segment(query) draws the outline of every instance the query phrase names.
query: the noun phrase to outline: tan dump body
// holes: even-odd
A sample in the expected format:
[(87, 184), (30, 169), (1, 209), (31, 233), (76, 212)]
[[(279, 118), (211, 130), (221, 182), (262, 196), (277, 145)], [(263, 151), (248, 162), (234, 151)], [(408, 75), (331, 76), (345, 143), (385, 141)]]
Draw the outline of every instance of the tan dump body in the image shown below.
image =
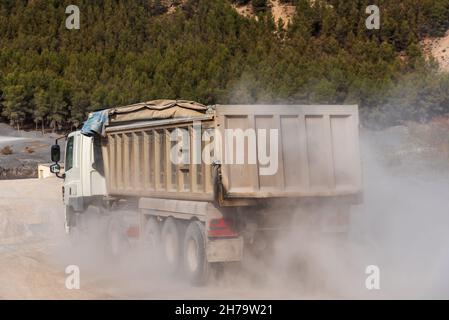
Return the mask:
[[(217, 121), (221, 132), (229, 128), (234, 129), (240, 128), (244, 130), (250, 128), (271, 130), (278, 130), (278, 169), (274, 175), (259, 175), (260, 164), (246, 165), (224, 164), (222, 168), (223, 176), (223, 184), (228, 197), (244, 198), (249, 197), (263, 198), (268, 197), (326, 197), (358, 194), (362, 191), (361, 178), (361, 167), (359, 151), (358, 118), (358, 107), (345, 105), (319, 106), (280, 105), (272, 106), (263, 105), (249, 106), (236, 106), (229, 106), (217, 107)], [(269, 150), (269, 142), (265, 142)]]
[[(266, 129), (268, 138), (270, 129), (278, 131), (278, 164), (276, 172), (272, 175), (261, 175), (260, 170), (262, 166), (259, 162), (248, 164), (248, 157), (246, 153), (244, 164), (231, 164), (221, 160), (223, 196), (228, 199), (240, 199), (278, 197), (333, 197), (355, 195), (361, 193), (361, 169), (358, 140), (358, 106), (336, 105), (326, 106), (276, 105), (218, 105), (212, 113), (202, 113), (191, 117), (130, 123), (107, 127), (103, 152), (108, 191), (111, 196), (130, 196), (209, 201), (214, 199), (213, 189), (212, 164), (194, 164), (192, 158), (198, 144), (195, 144), (197, 132), (193, 128), (194, 121), (200, 121), (202, 125), (202, 132), (217, 129), (225, 138), (227, 129), (255, 129), (256, 136), (259, 129)], [(190, 164), (175, 165), (170, 160), (170, 153), (174, 142), (170, 142), (170, 132), (177, 128), (188, 130), (190, 137)], [(229, 141), (222, 139), (222, 145), (216, 147), (223, 152), (230, 148)], [(269, 155), (271, 141), (267, 138), (266, 147)], [(234, 152), (237, 144), (232, 142)], [(260, 149), (260, 141), (255, 145)], [(245, 147), (250, 140), (246, 139)], [(204, 141), (201, 148), (205, 147)]]

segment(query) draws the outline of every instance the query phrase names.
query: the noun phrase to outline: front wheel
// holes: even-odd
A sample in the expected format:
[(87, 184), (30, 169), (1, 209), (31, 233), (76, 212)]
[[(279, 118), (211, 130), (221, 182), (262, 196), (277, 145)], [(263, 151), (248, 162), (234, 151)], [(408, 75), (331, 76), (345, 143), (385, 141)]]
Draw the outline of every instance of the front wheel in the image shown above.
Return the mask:
[(65, 219), (64, 223), (65, 233), (70, 241), (71, 245), (77, 245), (83, 239), (83, 235), (86, 231), (82, 229), (85, 227), (84, 218), (84, 214), (76, 211), (70, 206), (65, 206)]
[(203, 223), (195, 221), (189, 224), (186, 231), (184, 243), (184, 269), (187, 276), (193, 285), (204, 285), (207, 281), (209, 273), (209, 263), (207, 262), (206, 251), (205, 230)]
[(65, 220), (64, 223), (65, 233), (68, 235), (70, 235), (75, 227), (76, 227), (76, 213), (71, 206), (65, 206), (64, 209)]

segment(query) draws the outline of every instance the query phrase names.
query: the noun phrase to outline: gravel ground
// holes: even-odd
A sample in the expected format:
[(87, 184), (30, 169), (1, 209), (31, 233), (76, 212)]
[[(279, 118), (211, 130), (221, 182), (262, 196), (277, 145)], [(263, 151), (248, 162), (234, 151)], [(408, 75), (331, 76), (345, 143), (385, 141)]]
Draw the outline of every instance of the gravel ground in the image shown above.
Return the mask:
[[(37, 177), (37, 167), (39, 163), (50, 163), (50, 148), (58, 134), (47, 134), (43, 135), (39, 132), (29, 131), (31, 132), (21, 131), (20, 132), (3, 123), (0, 123), (0, 180), (8, 179), (27, 178), (33, 178)], [(12, 150), (12, 154), (6, 154), (2, 153), (2, 149), (9, 146)]]
[[(60, 198), (61, 180), (51, 178), (43, 180), (33, 179), (0, 181), (0, 299), (109, 299), (113, 298), (126, 299), (182, 299), (283, 298), (292, 298), (313, 297), (305, 294), (300, 287), (286, 293), (284, 284), (267, 288), (254, 285), (249, 279), (229, 276), (219, 281), (212, 280), (211, 285), (203, 288), (193, 287), (182, 279), (166, 274), (162, 265), (143, 256), (141, 251), (135, 246), (117, 260), (107, 257), (101, 247), (93, 241), (73, 246), (63, 233), (63, 209)], [(81, 290), (68, 290), (65, 286), (66, 275), (65, 268), (70, 265), (78, 265), (81, 271)]]

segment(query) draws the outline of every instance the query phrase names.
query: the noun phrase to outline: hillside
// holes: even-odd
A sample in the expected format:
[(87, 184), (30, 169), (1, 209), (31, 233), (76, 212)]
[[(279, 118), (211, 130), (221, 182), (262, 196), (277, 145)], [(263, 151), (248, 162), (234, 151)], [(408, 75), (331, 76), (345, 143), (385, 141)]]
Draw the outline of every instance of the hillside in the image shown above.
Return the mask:
[[(294, 1), (287, 1), (289, 2), (278, 0), (268, 0), (265, 5), (267, 10), (269, 10), (273, 18), (274, 22), (278, 22), (281, 21), (283, 28), (287, 28), (289, 24), (292, 20), (296, 12), (296, 6), (294, 5)], [(258, 19), (256, 7), (253, 5), (252, 1), (234, 1), (233, 5), (232, 5), (235, 10), (244, 17)]]
[(422, 40), (422, 45), (424, 53), (429, 57), (433, 57), (437, 61), (442, 72), (449, 72), (449, 30), (444, 36), (440, 37), (429, 37)]
[(81, 30), (65, 29), (65, 8), (71, 1), (11, 0), (0, 2), (0, 108), (3, 119), (19, 127), (25, 125), (58, 129), (78, 126), (90, 110), (157, 98), (179, 98), (196, 100), (206, 104), (235, 102), (246, 103), (360, 103), (364, 122), (385, 125), (397, 124), (405, 120), (422, 120), (449, 112), (449, 75), (437, 72), (433, 62), (425, 58), (420, 42), (425, 38), (442, 36), (449, 26), (449, 0), (427, 0), (381, 1), (382, 26), (380, 30), (367, 30), (365, 25), (367, 1), (249, 0), (121, 0), (77, 1), (81, 14)]

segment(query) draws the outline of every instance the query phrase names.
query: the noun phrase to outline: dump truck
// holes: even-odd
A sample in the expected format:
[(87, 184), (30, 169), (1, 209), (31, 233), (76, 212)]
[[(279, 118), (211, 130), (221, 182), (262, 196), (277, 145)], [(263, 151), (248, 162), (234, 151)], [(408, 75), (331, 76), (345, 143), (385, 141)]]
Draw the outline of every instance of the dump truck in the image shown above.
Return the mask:
[[(359, 149), (359, 130), (358, 107), (354, 105), (223, 105), (205, 106), (195, 102), (179, 100), (156, 100), (92, 113), (81, 131), (72, 132), (65, 137), (65, 173), (59, 176), (63, 178), (63, 200), (65, 205), (66, 231), (70, 233), (77, 228), (79, 218), (87, 214), (87, 208), (92, 206), (109, 213), (124, 206), (136, 213), (136, 223), (127, 224), (127, 229), (109, 228), (120, 231), (110, 241), (117, 244), (117, 237), (138, 237), (148, 250), (158, 250), (173, 273), (180, 270), (195, 284), (205, 283), (211, 267), (241, 261), (250, 250), (268, 250), (272, 238), (278, 233), (293, 232), (304, 223), (313, 223), (322, 227), (323, 232), (347, 232), (351, 205), (360, 203), (362, 196), (362, 179)], [(59, 172), (60, 150), (57, 142), (52, 148), (53, 172)]]

